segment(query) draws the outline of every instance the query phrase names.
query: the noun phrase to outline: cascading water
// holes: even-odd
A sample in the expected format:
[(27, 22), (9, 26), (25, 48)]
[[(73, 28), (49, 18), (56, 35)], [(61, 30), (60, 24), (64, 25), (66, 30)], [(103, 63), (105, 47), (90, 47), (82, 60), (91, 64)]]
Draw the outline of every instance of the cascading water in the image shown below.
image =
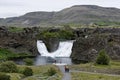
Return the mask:
[(58, 49), (55, 51), (50, 53), (48, 52), (46, 47), (44, 43), (41, 41), (37, 41), (37, 46), (38, 50), (42, 57), (43, 56), (56, 58), (54, 57), (70, 57), (72, 50), (73, 42), (75, 41), (72, 40), (70, 41), (64, 41), (60, 42)]
[[(57, 50), (53, 52), (49, 53), (47, 50), (46, 46), (45, 45), (42, 41), (38, 40), (40, 41), (37, 41), (37, 46), (38, 50), (41, 55), (38, 55), (34, 60), (34, 65), (43, 65), (50, 64), (63, 65), (67, 65), (65, 64), (70, 65), (72, 64), (70, 56), (72, 51), (73, 42), (75, 42), (73, 40), (69, 41), (63, 41), (59, 43), (59, 46)], [(16, 60), (18, 61), (15, 60), (16, 63), (20, 64), (24, 64), (23, 60)]]
[(61, 41), (59, 44), (59, 46), (57, 50), (53, 52), (51, 52), (51, 53), (47, 51), (47, 49), (45, 45), (42, 41), (38, 40), (37, 43), (38, 52), (42, 55), (37, 56), (35, 60), (35, 65), (42, 65), (51, 64), (52, 63), (53, 64), (54, 63), (62, 65), (60, 64), (64, 65), (65, 64), (71, 65), (72, 63), (70, 57), (72, 50), (73, 43), (74, 41), (73, 40), (67, 41)]

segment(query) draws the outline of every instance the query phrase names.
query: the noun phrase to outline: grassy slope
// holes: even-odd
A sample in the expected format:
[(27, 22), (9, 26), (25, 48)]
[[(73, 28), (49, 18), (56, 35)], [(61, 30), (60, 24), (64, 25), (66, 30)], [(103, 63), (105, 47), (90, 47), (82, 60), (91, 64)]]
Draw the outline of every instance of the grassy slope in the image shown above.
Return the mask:
[(6, 59), (17, 58), (22, 57), (33, 56), (31, 54), (25, 53), (16, 54), (7, 49), (0, 48), (0, 59)]
[[(19, 72), (23, 71), (25, 67), (29, 67), (32, 68), (33, 72), (33, 76), (27, 77), (22, 80), (36, 80), (39, 76), (39, 78), (42, 77), (40, 80), (45, 80), (50, 77), (51, 76), (49, 76), (45, 73), (49, 70), (48, 69), (52, 67), (56, 69), (57, 70), (57, 74), (54, 78), (53, 80), (61, 80), (61, 74), (57, 67), (53, 65), (49, 65), (39, 66), (29, 66), (21, 65), (23, 66), (19, 65), (18, 68), (19, 68)], [(18, 73), (7, 73), (11, 76), (11, 80), (19, 80), (25, 75)]]
[(112, 61), (111, 60), (110, 65), (95, 65), (94, 63), (90, 63), (75, 65), (71, 65), (69, 66), (71, 70), (85, 71), (92, 72), (106, 73), (113, 74), (120, 74), (120, 61)]
[(6, 49), (0, 48), (0, 59), (5, 59), (9, 57), (15, 57), (16, 55), (17, 54), (13, 53), (10, 51)]
[(110, 76), (102, 74), (96, 74), (84, 73), (80, 72), (78, 73), (74, 72), (70, 74), (72, 74), (72, 80), (120, 80), (120, 76)]

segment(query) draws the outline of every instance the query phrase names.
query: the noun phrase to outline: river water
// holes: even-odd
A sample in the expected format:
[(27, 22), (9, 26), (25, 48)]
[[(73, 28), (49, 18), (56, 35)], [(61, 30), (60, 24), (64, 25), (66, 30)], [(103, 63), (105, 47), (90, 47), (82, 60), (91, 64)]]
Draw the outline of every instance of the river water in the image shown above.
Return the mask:
[[(73, 40), (67, 41), (61, 41), (57, 50), (53, 52), (50, 53), (48, 52), (46, 47), (44, 43), (40, 40), (38, 42), (37, 40), (37, 45), (38, 51), (40, 55), (39, 55), (33, 59), (34, 61), (34, 65), (43, 65), (57, 63), (62, 64), (66, 64), (71, 65), (72, 64), (70, 56), (72, 51), (73, 42), (75, 42)], [(19, 59), (15, 61), (16, 63), (20, 64), (24, 64), (23, 60)]]

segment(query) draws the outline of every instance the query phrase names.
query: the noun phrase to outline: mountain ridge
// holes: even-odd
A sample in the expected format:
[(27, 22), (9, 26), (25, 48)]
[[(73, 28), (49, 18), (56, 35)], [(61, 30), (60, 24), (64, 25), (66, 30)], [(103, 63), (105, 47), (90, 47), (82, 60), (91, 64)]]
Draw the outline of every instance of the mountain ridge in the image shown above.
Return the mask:
[(60, 11), (54, 12), (40, 11), (27, 13), (24, 15), (17, 17), (12, 17), (4, 19), (0, 18), (0, 24), (3, 25), (25, 25), (32, 26), (46, 24), (56, 25), (57, 24), (68, 24), (70, 23), (79, 24), (77, 23), (82, 24), (88, 24), (98, 22), (120, 22), (120, 9), (112, 7), (103, 7), (95, 5), (74, 5), (74, 6), (67, 8), (64, 9)]

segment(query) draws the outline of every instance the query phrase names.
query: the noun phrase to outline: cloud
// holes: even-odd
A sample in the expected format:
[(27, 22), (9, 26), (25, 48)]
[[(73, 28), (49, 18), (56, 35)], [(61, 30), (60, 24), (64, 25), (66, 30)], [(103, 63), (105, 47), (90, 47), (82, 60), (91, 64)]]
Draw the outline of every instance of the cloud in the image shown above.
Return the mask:
[[(10, 1), (6, 0), (1, 0), (0, 3), (0, 7), (9, 7), (20, 6), (24, 6), (24, 3), (19, 2), (16, 0), (8, 0)], [(16, 3), (16, 1), (17, 1), (17, 2)]]

